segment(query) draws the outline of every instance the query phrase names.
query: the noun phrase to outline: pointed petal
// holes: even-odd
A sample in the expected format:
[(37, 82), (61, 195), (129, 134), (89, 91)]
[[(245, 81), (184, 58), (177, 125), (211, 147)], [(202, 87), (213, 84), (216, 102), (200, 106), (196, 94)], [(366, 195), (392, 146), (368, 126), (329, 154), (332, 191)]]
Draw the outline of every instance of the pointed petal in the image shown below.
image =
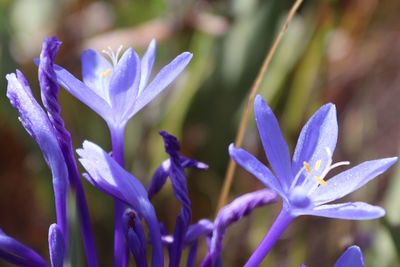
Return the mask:
[(21, 72), (17, 71), (17, 75), (13, 73), (6, 76), (8, 81), (7, 92), (7, 96), (13, 106), (19, 113), (20, 120), (24, 127), (40, 147), (46, 162), (51, 171), (53, 180), (53, 187), (55, 199), (57, 222), (65, 234), (67, 231), (67, 211), (66, 213), (67, 201), (68, 172), (64, 157), (59, 145), (54, 129), (46, 114), (33, 96), (27, 81)]
[(268, 160), (273, 170), (281, 182), (284, 191), (289, 188), (292, 178), (290, 155), (288, 147), (284, 139), (277, 120), (273, 112), (260, 95), (257, 95), (254, 106), (255, 117), (260, 137)]
[(335, 267), (364, 267), (364, 262), (363, 255), (361, 249), (357, 246), (351, 246), (344, 252), (336, 262), (334, 266)]
[(358, 189), (363, 186), (371, 180), (385, 171), (397, 161), (396, 157), (388, 158), (369, 161), (365, 162), (339, 174), (328, 180), (326, 186), (319, 186), (311, 196), (312, 199), (316, 206), (318, 205), (330, 202), (343, 197), (352, 192)]
[(92, 179), (102, 191), (106, 192), (126, 203), (130, 205), (139, 211), (141, 202), (147, 200), (147, 192), (139, 180), (125, 170), (107, 153), (97, 145), (86, 140), (83, 144), (83, 149), (78, 149), (77, 152), (80, 157), (80, 161)]
[(139, 95), (145, 87), (150, 77), (156, 54), (156, 42), (154, 38), (150, 43), (144, 55), (141, 60), (141, 76), (139, 90)]
[(52, 224), (49, 229), (49, 238), (48, 236), (50, 258), (52, 267), (63, 267), (64, 258), (65, 254), (65, 241), (62, 233), (60, 227), (56, 224)]
[(107, 59), (97, 52), (91, 49), (88, 49), (83, 52), (81, 56), (83, 82), (103, 99), (109, 99), (108, 84), (110, 79), (110, 75), (105, 75), (108, 71), (112, 70), (113, 66)]
[(310, 215), (331, 218), (343, 219), (348, 220), (365, 220), (376, 219), (385, 216), (385, 210), (380, 207), (371, 205), (363, 202), (346, 202), (348, 203), (334, 204), (318, 206), (313, 209), (308, 210), (294, 211), (293, 214), (295, 216), (306, 215)]
[(109, 122), (113, 121), (111, 106), (107, 103), (107, 99), (104, 99), (100, 96), (94, 91), (83, 83), (62, 67), (55, 65), (54, 69), (57, 75), (58, 81), (62, 87), (66, 89), (70, 93), (93, 110), (102, 117), (105, 121)]
[(328, 154), (327, 149), (328, 149), (332, 155), (336, 146), (338, 134), (338, 129), (336, 113), (336, 109), (334, 105), (329, 103), (321, 107), (309, 120), (303, 128), (300, 134), (293, 157), (292, 169), (293, 175), (296, 175), (303, 166), (303, 162), (307, 162), (312, 167), (316, 166), (316, 161), (321, 160), (321, 164), (319, 170), (321, 173), (331, 162), (331, 155)]
[(42, 257), (29, 247), (23, 244), (11, 237), (10, 237), (0, 230), (0, 258), (8, 262), (21, 266), (44, 267), (48, 267), (47, 263)]
[(111, 101), (111, 105), (114, 112), (120, 119), (124, 115), (129, 108), (134, 105), (137, 95), (139, 87), (140, 79), (140, 60), (136, 52), (131, 48), (126, 51), (120, 59), (110, 75), (109, 93)]
[(150, 199), (161, 190), (167, 179), (169, 174), (170, 163), (170, 159), (166, 160), (157, 168), (152, 177), (151, 182), (148, 188), (148, 196)]
[(126, 115), (126, 121), (135, 114), (155, 98), (159, 94), (171, 84), (176, 78), (184, 69), (192, 58), (192, 54), (188, 52), (184, 52), (178, 56), (166, 66), (162, 68), (155, 78), (151, 81), (149, 85), (144, 88), (142, 93), (138, 97), (134, 106)]
[(251, 154), (245, 150), (240, 148), (235, 148), (232, 143), (229, 147), (229, 153), (232, 158), (242, 167), (252, 174), (266, 186), (277, 192), (279, 194), (284, 198), (286, 197), (279, 182), (267, 167), (257, 159)]

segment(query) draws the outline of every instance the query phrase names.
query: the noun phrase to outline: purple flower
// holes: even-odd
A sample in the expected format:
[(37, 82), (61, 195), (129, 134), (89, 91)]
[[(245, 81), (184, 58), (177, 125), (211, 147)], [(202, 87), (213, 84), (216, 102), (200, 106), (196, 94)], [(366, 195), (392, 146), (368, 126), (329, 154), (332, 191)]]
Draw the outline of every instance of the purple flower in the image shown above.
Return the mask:
[(110, 155), (95, 144), (88, 141), (84, 141), (82, 149), (76, 150), (81, 158), (79, 159), (88, 173), (83, 176), (97, 188), (102, 191), (125, 203), (137, 212), (140, 217), (143, 217), (147, 224), (149, 231), (152, 247), (152, 266), (162, 266), (163, 256), (161, 242), (161, 235), (155, 211), (147, 196), (147, 192), (139, 180), (120, 166)]
[(66, 70), (58, 66), (55, 67), (59, 83), (69, 92), (96, 112), (106, 121), (110, 128), (117, 129), (123, 129), (129, 119), (151, 101), (169, 85), (183, 70), (189, 62), (192, 56), (191, 53), (185, 52), (179, 55), (158, 73), (150, 83), (149, 80), (155, 58), (156, 48), (156, 43), (153, 39), (141, 60), (137, 54), (132, 48), (127, 49), (121, 56), (122, 47), (119, 48), (115, 54), (111, 49), (103, 51), (109, 58), (106, 57), (93, 50), (88, 50), (84, 51), (81, 58), (82, 62), (82, 70), (83, 82), (77, 79)]
[(277, 192), (283, 198), (283, 206), (282, 210), (266, 235), (245, 265), (245, 267), (251, 267), (259, 265), (294, 218), (301, 215), (309, 215), (352, 220), (365, 220), (379, 218), (385, 215), (384, 209), (361, 202), (349, 202), (337, 204), (326, 204), (343, 197), (358, 189), (383, 172), (397, 161), (397, 157), (368, 161), (336, 175), (326, 182), (325, 178), (331, 169), (344, 165), (349, 165), (347, 161), (332, 164), (332, 155), (336, 145), (338, 134), (338, 129), (335, 106), (331, 104), (324, 105), (314, 114), (302, 129), (292, 160), (290, 158), (289, 150), (281, 132), (277, 119), (270, 108), (259, 94), (255, 100), (254, 110), (257, 124), (262, 143), (273, 172), (247, 151), (233, 146), (229, 146), (229, 152), (232, 158), (240, 165), (259, 179), (263, 184)]
[[(352, 246), (348, 248), (347, 248), (345, 252), (339, 258), (334, 265), (334, 267), (364, 267), (364, 262), (363, 255), (361, 249), (357, 246)], [(307, 267), (306, 265), (302, 264), (301, 267)]]
[(20, 120), (26, 130), (38, 144), (49, 167), (52, 173), (53, 181), (53, 187), (55, 200), (57, 223), (66, 238), (68, 233), (67, 218), (67, 199), (68, 177), (68, 173), (63, 154), (60, 148), (54, 128), (46, 114), (33, 96), (28, 83), (23, 74), (17, 70), (16, 74), (13, 73), (6, 76), (8, 81), (7, 96), (14, 108), (18, 111)]
[(335, 107), (332, 103), (324, 105), (313, 115), (301, 131), (300, 136), (292, 160), (290, 158), (288, 146), (284, 140), (276, 118), (270, 108), (259, 94), (256, 98), (254, 107), (257, 125), (264, 149), (273, 172), (252, 155), (243, 149), (236, 148), (231, 144), (229, 151), (232, 158), (240, 165), (259, 179), (263, 184), (277, 192), (283, 198), (283, 208), (290, 216), (295, 217), (302, 215), (312, 215), (333, 218), (357, 220), (375, 219), (383, 216), (385, 212), (382, 208), (362, 202), (349, 202), (338, 204), (326, 204), (341, 198), (358, 189), (383, 172), (396, 162), (396, 157), (368, 161), (336, 175), (327, 181), (325, 179), (330, 170), (343, 165), (348, 165), (349, 162), (332, 163), (332, 156), (337, 142), (338, 130)]
[(48, 239), (49, 245), (49, 251), (52, 267), (63, 267), (65, 251), (65, 241), (62, 233), (60, 227), (56, 224), (52, 224), (49, 229), (49, 235)]

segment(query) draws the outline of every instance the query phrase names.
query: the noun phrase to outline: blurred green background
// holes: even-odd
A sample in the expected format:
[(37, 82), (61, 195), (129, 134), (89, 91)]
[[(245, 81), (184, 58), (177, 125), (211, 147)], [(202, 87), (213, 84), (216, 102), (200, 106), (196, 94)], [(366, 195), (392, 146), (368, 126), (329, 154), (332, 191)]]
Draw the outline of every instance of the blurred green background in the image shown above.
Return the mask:
[[(182, 142), (182, 153), (210, 164), (210, 171), (188, 173), (188, 181), (193, 210), (193, 223), (204, 216), (213, 219), (228, 160), (227, 146), (234, 140), (247, 93), (269, 48), (293, 1), (281, 0), (116, 0), (112, 1), (74, 0), (0, 0), (0, 77), (19, 68), (28, 77), (35, 94), (39, 94), (37, 71), (32, 59), (39, 55), (42, 40), (46, 36), (55, 35), (64, 42), (56, 61), (80, 77), (80, 52), (89, 47), (99, 51), (109, 46), (115, 49), (120, 45), (135, 48), (141, 55), (152, 37), (158, 40), (156, 70), (183, 51), (190, 51), (195, 55), (186, 72), (163, 94), (131, 120), (126, 131), (126, 167), (147, 184), (155, 168), (166, 157), (158, 131), (164, 129), (178, 136)], [(282, 129), (292, 148), (306, 119), (324, 102), (333, 102), (337, 106), (340, 132), (338, 146), (334, 157), (336, 161), (348, 160), (353, 164), (370, 159), (398, 155), (400, 136), (400, 2), (396, 0), (322, 0), (306, 1), (292, 22), (274, 58), (270, 69), (263, 81), (260, 91), (279, 117)], [(364, 250), (368, 267), (400, 266), (400, 167), (395, 168), (348, 198), (366, 201), (384, 206), (388, 211), (385, 219), (361, 223), (306, 217), (297, 218), (264, 263), (269, 266), (298, 266), (302, 261), (311, 266), (330, 266), (347, 245), (357, 244)], [(4, 77), (0, 83), (0, 102), (0, 226), (6, 233), (31, 246), (47, 258), (47, 229), (54, 219), (51, 177), (38, 148), (25, 132), (5, 96), (6, 82)], [(259, 210), (232, 228), (226, 238), (223, 260), (225, 266), (242, 266), (271, 224), (279, 208), (279, 203)], [(105, 123), (93, 112), (64, 91), (60, 95), (63, 116), (77, 149), (86, 138), (97, 143), (107, 150), (111, 150), (109, 136)], [(101, 266), (112, 266), (112, 238), (113, 204), (111, 199), (97, 191), (84, 180)], [(168, 184), (154, 201), (160, 219), (172, 230), (179, 207)], [(238, 167), (230, 198), (262, 187), (259, 181)], [(252, 114), (243, 146), (265, 161)], [(81, 249), (76, 245), (74, 253), (77, 257), (71, 266), (84, 266)], [(199, 253), (206, 252), (204, 245)]]

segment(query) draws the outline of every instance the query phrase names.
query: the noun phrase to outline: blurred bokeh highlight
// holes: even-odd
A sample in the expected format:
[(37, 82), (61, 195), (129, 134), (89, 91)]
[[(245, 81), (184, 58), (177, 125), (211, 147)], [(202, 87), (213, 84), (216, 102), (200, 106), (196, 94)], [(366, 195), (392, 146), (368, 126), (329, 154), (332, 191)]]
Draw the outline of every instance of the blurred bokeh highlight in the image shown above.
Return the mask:
[[(63, 43), (56, 62), (80, 77), (80, 53), (88, 47), (100, 51), (105, 48), (134, 47), (141, 55), (153, 37), (158, 41), (156, 69), (164, 65), (181, 52), (190, 51), (195, 55), (185, 73), (164, 93), (131, 120), (126, 133), (126, 160), (128, 168), (147, 185), (155, 168), (166, 157), (158, 131), (166, 130), (180, 138), (184, 154), (210, 164), (210, 170), (205, 172), (193, 171), (188, 173), (189, 190), (193, 208), (193, 222), (204, 217), (213, 218), (228, 162), (228, 146), (235, 138), (246, 96), (268, 50), (293, 1), (283, 0), (118, 0), (110, 1), (74, 0), (0, 0), (0, 89), (2, 93), (0, 99), (0, 226), (6, 233), (31, 246), (47, 257), (47, 228), (54, 220), (53, 200), (50, 173), (38, 148), (25, 132), (5, 95), (6, 85), (5, 75), (18, 68), (28, 77), (35, 94), (39, 95), (37, 71), (32, 59), (39, 55), (43, 37), (56, 35)], [(365, 160), (399, 155), (400, 148), (400, 2), (396, 0), (324, 0), (305, 2), (291, 23), (259, 90), (278, 116), (285, 136), (293, 148), (299, 132), (306, 119), (323, 103), (332, 102), (337, 105), (340, 135), (334, 161), (349, 160), (353, 166)], [(266, 266), (299, 266), (303, 261), (309, 266), (331, 266), (347, 245), (358, 244), (365, 253), (368, 267), (400, 266), (400, 164), (350, 197), (383, 206), (388, 210), (385, 219), (360, 223), (318, 218), (301, 217), (295, 221), (265, 261)], [(277, 214), (279, 203), (259, 210), (230, 230), (226, 239), (223, 260), (225, 266), (241, 266), (264, 235)], [(96, 142), (106, 150), (111, 150), (109, 135), (105, 124), (95, 113), (62, 90), (60, 96), (63, 116), (77, 149), (85, 139)], [(109, 197), (97, 191), (84, 180), (101, 266), (112, 266), (112, 251), (113, 203)], [(165, 221), (168, 229), (172, 229), (179, 207), (169, 185), (154, 199), (160, 220)], [(242, 169), (238, 167), (229, 198), (263, 187), (257, 180)], [(243, 146), (266, 162), (252, 114)], [(78, 260), (71, 266), (85, 266), (77, 229), (74, 252)]]

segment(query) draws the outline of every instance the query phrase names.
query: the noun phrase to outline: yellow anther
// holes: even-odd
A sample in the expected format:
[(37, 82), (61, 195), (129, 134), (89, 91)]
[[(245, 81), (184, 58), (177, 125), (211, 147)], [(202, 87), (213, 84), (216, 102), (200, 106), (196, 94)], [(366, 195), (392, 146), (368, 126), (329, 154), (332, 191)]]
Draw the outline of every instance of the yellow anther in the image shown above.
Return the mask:
[(309, 174), (311, 172), (311, 168), (309, 164), (307, 162), (303, 162), (304, 167)]
[(113, 69), (108, 69), (106, 70), (99, 75), (103, 78), (104, 78), (111, 74), (112, 70)]
[(315, 170), (318, 171), (321, 165), (322, 161), (321, 160), (317, 160), (316, 164), (315, 165)]
[(315, 178), (318, 184), (323, 185), (321, 186), (326, 186), (327, 184), (327, 182), (320, 177), (316, 176)]

